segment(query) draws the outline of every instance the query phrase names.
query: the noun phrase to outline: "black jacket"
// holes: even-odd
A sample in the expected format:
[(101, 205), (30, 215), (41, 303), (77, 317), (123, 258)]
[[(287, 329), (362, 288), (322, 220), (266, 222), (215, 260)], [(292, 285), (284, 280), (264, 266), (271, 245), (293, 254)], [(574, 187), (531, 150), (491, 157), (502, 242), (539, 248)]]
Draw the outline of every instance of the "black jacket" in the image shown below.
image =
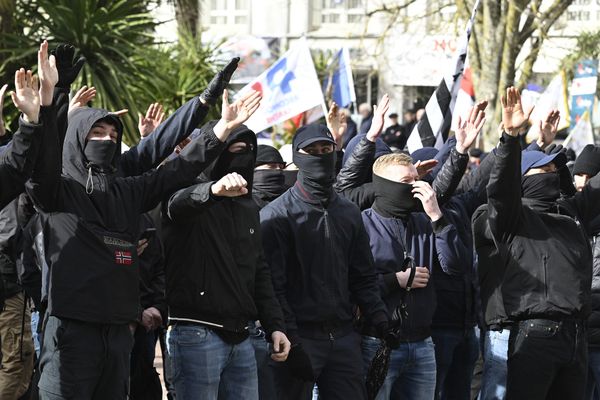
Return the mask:
[(8, 144), (0, 156), (0, 209), (3, 208), (24, 190), (24, 184), (31, 174), (35, 163), (40, 146), (44, 129), (41, 123), (37, 124), (26, 123), (21, 117), (19, 120), (19, 129), (13, 136), (12, 142)]
[(593, 257), (593, 271), (591, 293), (592, 310), (588, 319), (589, 335), (589, 345), (595, 347), (600, 347), (600, 217), (596, 217), (591, 223), (592, 234), (591, 238), (591, 242)]
[[(38, 208), (44, 212), (39, 221), (44, 241), (45, 260), (48, 270), (47, 298), (49, 315), (99, 323), (125, 323), (138, 319), (140, 310), (139, 283), (136, 246), (140, 223), (140, 214), (154, 208), (164, 196), (192, 182), (199, 172), (212, 162), (224, 146), (211, 131), (189, 144), (178, 159), (155, 171), (136, 177), (122, 178), (87, 168), (83, 150), (87, 134), (95, 122), (110, 115), (106, 110), (82, 108), (70, 113), (61, 164), (55, 109), (43, 107), (42, 116), (47, 131), (43, 139), (44, 153), (39, 157), (27, 190)], [(120, 128), (116, 146), (120, 147), (122, 132)], [(113, 162), (115, 169), (118, 157), (114, 157)]]
[[(213, 165), (204, 172), (195, 185), (179, 191), (171, 196), (166, 205), (163, 220), (163, 240), (165, 248), (167, 287), (167, 297), (170, 320), (194, 320), (219, 329), (236, 332), (244, 330), (249, 321), (259, 319), (268, 332), (284, 330), (283, 316), (272, 286), (270, 271), (265, 261), (262, 246), (258, 208), (250, 195), (234, 198), (216, 198), (211, 193), (211, 187), (218, 177), (212, 174)], [(231, 135), (227, 143), (231, 143), (243, 135), (250, 135), (256, 146), (256, 138), (253, 132), (242, 129)]]
[(271, 268), (274, 289), (284, 312), (286, 326), (292, 337), (297, 334), (299, 326), (333, 322), (343, 324), (350, 323), (353, 318), (352, 304), (358, 304), (363, 315), (376, 321), (385, 316), (385, 306), (380, 297), (368, 237), (358, 208), (343, 197), (334, 195), (326, 208), (314, 203), (301, 190), (298, 181), (295, 186), (261, 210), (260, 214), (266, 260)]
[(518, 138), (503, 134), (496, 155), (496, 165), (492, 172), (487, 190), (488, 194), (488, 220), (489, 228), (484, 231), (499, 249), (507, 246), (506, 269), (502, 283), (502, 296), (507, 317), (513, 320), (536, 318), (560, 319), (567, 318), (586, 318), (590, 311), (590, 298), (592, 271), (592, 254), (588, 239), (591, 221), (600, 211), (600, 176), (593, 177), (583, 191), (568, 199), (559, 199), (551, 209), (540, 209), (539, 205), (521, 197), (521, 151)]
[[(165, 295), (165, 265), (161, 238), (155, 234), (149, 238), (147, 247), (139, 257), (140, 291), (140, 300), (142, 310), (153, 307), (160, 311), (163, 322), (166, 323), (167, 319), (167, 307)], [(149, 228), (155, 228), (155, 224), (147, 213), (142, 215), (140, 223), (140, 234)]]

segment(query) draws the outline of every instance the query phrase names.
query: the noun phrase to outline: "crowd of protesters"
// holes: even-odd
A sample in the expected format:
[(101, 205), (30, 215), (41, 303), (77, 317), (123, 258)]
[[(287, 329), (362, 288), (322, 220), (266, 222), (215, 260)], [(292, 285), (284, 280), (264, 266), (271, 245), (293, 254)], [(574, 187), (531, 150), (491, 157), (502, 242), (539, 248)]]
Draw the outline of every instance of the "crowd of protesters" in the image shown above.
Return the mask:
[[(97, 94), (93, 87), (70, 91), (85, 61), (74, 56), (74, 47), (62, 44), (50, 53), (47, 41), (38, 50), (37, 77), (23, 68), (16, 71), (12, 101), (21, 114), (15, 134), (6, 134), (1, 115), (5, 86), (0, 89), (0, 296), (0, 399), (161, 399), (163, 382), (170, 399), (379, 399), (596, 399), (600, 394), (600, 241), (600, 148), (588, 144), (575, 161), (555, 140), (561, 115), (553, 109), (540, 120), (530, 120), (531, 110), (523, 110), (519, 91), (511, 86), (502, 95), (502, 119), (497, 146), (487, 154), (474, 147), (486, 120), (486, 101), (474, 105), (442, 149), (424, 147), (410, 154), (403, 149), (418, 117), (407, 111), (401, 125), (385, 94), (377, 106), (361, 105), (359, 125), (333, 103), (323, 124), (302, 125), (292, 138), (292, 162), (287, 163), (276, 148), (257, 144), (256, 134), (244, 124), (261, 105), (261, 93), (253, 91), (230, 104), (226, 87), (240, 60), (234, 57), (199, 94), (166, 118), (160, 105), (153, 103), (139, 121), (140, 143), (121, 154), (123, 127), (118, 113), (87, 106)], [(158, 342), (163, 356), (164, 376), (162, 382), (153, 366)], [(218, 99), (223, 103), (220, 120), (203, 121)], [(538, 137), (531, 145), (524, 142), (526, 131)]]

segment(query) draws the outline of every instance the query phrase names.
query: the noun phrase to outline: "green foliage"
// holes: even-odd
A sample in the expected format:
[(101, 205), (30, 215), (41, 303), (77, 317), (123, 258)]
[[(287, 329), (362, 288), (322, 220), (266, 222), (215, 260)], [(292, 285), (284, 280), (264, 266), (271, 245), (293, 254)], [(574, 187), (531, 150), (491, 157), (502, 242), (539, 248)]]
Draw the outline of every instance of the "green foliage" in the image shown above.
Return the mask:
[[(562, 60), (562, 68), (566, 70), (569, 81), (573, 78), (575, 66), (580, 61), (586, 59), (594, 59), (598, 60), (600, 57), (600, 29), (596, 31), (589, 31), (581, 33), (577, 38), (577, 42), (576, 45), (571, 53)], [(600, 78), (598, 81), (597, 92), (600, 91)]]

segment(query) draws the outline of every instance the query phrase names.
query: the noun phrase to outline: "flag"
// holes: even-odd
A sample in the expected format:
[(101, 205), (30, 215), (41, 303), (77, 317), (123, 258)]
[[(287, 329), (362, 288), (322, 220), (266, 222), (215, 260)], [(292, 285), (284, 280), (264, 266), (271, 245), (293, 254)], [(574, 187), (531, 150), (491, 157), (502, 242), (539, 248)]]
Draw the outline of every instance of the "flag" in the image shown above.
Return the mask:
[(331, 90), (331, 99), (341, 107), (347, 107), (352, 103), (356, 101), (356, 97), (350, 61), (349, 52), (347, 47), (343, 47), (334, 57), (329, 63), (328, 68), (331, 72), (324, 82), (323, 88), (325, 93), (329, 93)]
[(594, 144), (594, 139), (592, 127), (590, 120), (590, 116), (588, 111), (586, 110), (570, 133), (563, 143), (563, 146), (574, 150), (577, 156), (578, 156), (586, 145), (590, 144)]
[(127, 251), (115, 251), (115, 260), (116, 264), (125, 265), (132, 265), (132, 256), (131, 252)]
[(411, 152), (423, 147), (435, 146), (437, 148), (441, 148), (448, 135), (452, 120), (452, 115), (461, 83), (467, 55), (468, 45), (471, 33), (479, 3), (479, 0), (477, 0), (474, 5), (470, 19), (467, 24), (466, 31), (460, 43), (452, 74), (444, 77), (425, 107), (425, 112), (414, 128), (407, 142), (408, 149)]
[[(567, 89), (567, 80), (565, 71), (562, 71), (555, 76), (535, 102), (535, 106), (530, 119), (534, 121), (544, 120), (549, 111), (556, 109), (560, 111), (561, 120), (560, 120), (558, 129), (560, 130), (568, 128), (570, 124), (569, 117), (569, 113)], [(533, 137), (528, 134), (527, 139), (529, 141), (533, 141), (537, 140), (537, 137)], [(529, 108), (532, 104), (528, 104), (528, 102), (523, 102), (525, 109)]]
[(458, 93), (454, 110), (452, 114), (452, 130), (456, 130), (458, 125), (458, 115), (464, 120), (468, 118), (471, 109), (475, 103), (475, 94), (471, 71), (470, 67), (466, 67), (461, 82), (460, 89)]
[(260, 106), (245, 124), (256, 133), (269, 127), (292, 118), (305, 111), (324, 104), (324, 99), (314, 65), (306, 39), (303, 37), (289, 50), (267, 70), (243, 88), (237, 96), (241, 96), (251, 90), (256, 90), (261, 92), (263, 98)]

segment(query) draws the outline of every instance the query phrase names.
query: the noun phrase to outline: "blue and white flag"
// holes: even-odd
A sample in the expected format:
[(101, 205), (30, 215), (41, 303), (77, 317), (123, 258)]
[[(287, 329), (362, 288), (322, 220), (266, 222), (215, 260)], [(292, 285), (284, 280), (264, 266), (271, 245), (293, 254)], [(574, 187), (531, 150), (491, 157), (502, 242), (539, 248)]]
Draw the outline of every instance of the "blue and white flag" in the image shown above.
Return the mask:
[(331, 97), (333, 101), (341, 107), (347, 107), (356, 101), (356, 97), (350, 61), (349, 52), (347, 47), (343, 47), (334, 57), (331, 61), (328, 67), (333, 72), (325, 79), (323, 87), (325, 92), (331, 91)]

